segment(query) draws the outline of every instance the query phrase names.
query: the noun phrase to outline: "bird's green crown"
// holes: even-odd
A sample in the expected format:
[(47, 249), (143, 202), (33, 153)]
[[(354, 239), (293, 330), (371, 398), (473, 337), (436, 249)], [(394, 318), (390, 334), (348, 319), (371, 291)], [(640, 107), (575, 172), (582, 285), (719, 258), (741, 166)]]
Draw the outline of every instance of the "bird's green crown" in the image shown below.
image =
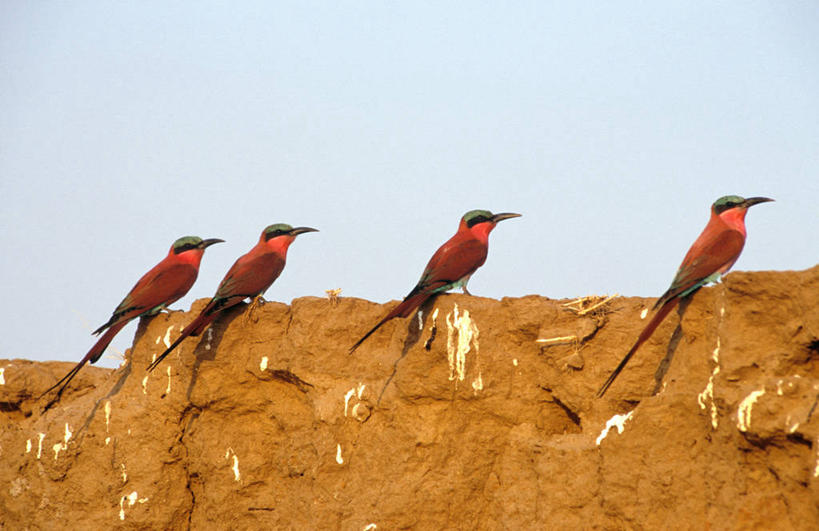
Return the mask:
[(720, 197), (713, 204), (713, 208), (717, 215), (725, 211), (738, 206), (745, 202), (745, 198), (740, 196), (732, 195)]
[(186, 236), (176, 240), (173, 245), (173, 250), (175, 254), (179, 254), (186, 251), (194, 249), (199, 248), (203, 240), (196, 236)]
[(283, 235), (288, 234), (293, 230), (293, 227), (287, 224), (281, 223), (273, 224), (265, 228), (263, 232), (265, 237), (265, 242), (275, 237)]
[(479, 223), (491, 221), (494, 215), (489, 211), (485, 210), (471, 210), (465, 214), (462, 218), (467, 225), (470, 228)]

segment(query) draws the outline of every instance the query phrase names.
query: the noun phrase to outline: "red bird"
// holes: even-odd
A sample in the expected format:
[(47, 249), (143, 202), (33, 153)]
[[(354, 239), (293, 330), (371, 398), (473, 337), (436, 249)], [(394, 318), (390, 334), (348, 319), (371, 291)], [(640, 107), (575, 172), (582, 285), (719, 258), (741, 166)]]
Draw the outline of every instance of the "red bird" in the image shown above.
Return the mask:
[(239, 258), (232, 266), (220, 284), (215, 295), (197, 317), (183, 329), (178, 339), (147, 367), (151, 371), (187, 337), (200, 335), (219, 313), (238, 304), (247, 298), (254, 299), (252, 307), (256, 304), (261, 296), (280, 275), (285, 265), (288, 248), (298, 235), (307, 232), (317, 232), (317, 230), (309, 227), (300, 227), (294, 228), (286, 224), (275, 224), (267, 227), (262, 231), (259, 241), (249, 252)]
[(746, 199), (738, 196), (723, 196), (712, 204), (710, 220), (703, 231), (691, 247), (682, 262), (669, 288), (657, 301), (652, 309), (660, 308), (643, 330), (634, 345), (611, 374), (597, 393), (597, 397), (602, 397), (629, 360), (643, 343), (647, 340), (670, 311), (679, 303), (681, 299), (690, 295), (707, 283), (716, 281), (733, 266), (742, 251), (746, 238), (745, 217), (748, 208), (756, 204), (774, 200), (763, 197), (754, 197)]
[(198, 275), (201, 260), (206, 248), (213, 244), (225, 241), (220, 239), (203, 239), (193, 236), (181, 237), (173, 243), (166, 257), (140, 279), (114, 311), (110, 319), (95, 331), (96, 335), (106, 331), (80, 362), (60, 380), (43, 394), (44, 395), (61, 385), (55, 400), (59, 398), (68, 384), (82, 367), (88, 362), (95, 363), (119, 331), (132, 320), (138, 317), (154, 315), (186, 294), (193, 285)]
[(494, 214), (485, 210), (471, 210), (462, 217), (456, 234), (440, 247), (429, 261), (418, 283), (402, 302), (391, 311), (368, 332), (349, 349), (350, 355), (372, 334), (386, 322), (396, 317), (408, 317), (429, 298), (437, 294), (459, 287), (468, 295), (467, 284), (470, 277), (486, 260), (488, 251), (488, 236), (499, 221), (522, 216), (515, 213), (504, 213)]

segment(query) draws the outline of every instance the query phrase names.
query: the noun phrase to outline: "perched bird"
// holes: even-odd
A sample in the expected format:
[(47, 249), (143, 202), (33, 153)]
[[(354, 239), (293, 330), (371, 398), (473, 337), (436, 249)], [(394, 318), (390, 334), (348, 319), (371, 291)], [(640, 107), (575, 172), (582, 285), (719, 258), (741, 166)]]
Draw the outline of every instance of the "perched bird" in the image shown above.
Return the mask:
[(417, 284), (398, 306), (391, 311), (368, 332), (349, 349), (350, 355), (372, 334), (386, 322), (396, 317), (408, 317), (429, 298), (437, 294), (459, 287), (468, 295), (467, 284), (470, 277), (486, 260), (488, 251), (488, 236), (499, 221), (522, 216), (515, 213), (504, 213), (494, 214), (485, 210), (472, 210), (462, 216), (457, 233), (440, 247), (431, 258)]
[(219, 313), (238, 304), (247, 298), (253, 299), (252, 309), (258, 302), (262, 295), (280, 275), (285, 265), (288, 248), (299, 234), (319, 231), (309, 227), (300, 227), (294, 228), (286, 224), (273, 224), (263, 230), (258, 242), (249, 252), (237, 259), (221, 282), (214, 296), (196, 318), (184, 328), (179, 337), (155, 360), (147, 368), (151, 371), (187, 337), (200, 335)]
[(114, 311), (110, 319), (95, 331), (96, 336), (106, 331), (80, 362), (59, 381), (46, 391), (43, 396), (59, 386), (58, 398), (79, 370), (88, 362), (95, 363), (116, 335), (124, 326), (137, 317), (154, 315), (186, 294), (193, 285), (198, 275), (201, 260), (207, 247), (225, 241), (220, 239), (203, 239), (193, 236), (181, 237), (173, 243), (166, 257), (141, 278)]
[(670, 287), (656, 302), (653, 309), (660, 308), (643, 330), (634, 344), (597, 393), (597, 397), (602, 397), (629, 360), (643, 343), (647, 340), (670, 311), (679, 303), (681, 299), (690, 295), (707, 283), (716, 281), (733, 266), (742, 251), (746, 237), (746, 230), (744, 220), (748, 208), (756, 204), (774, 200), (763, 197), (744, 198), (732, 195), (719, 198), (712, 204), (710, 220), (703, 231), (691, 247), (679, 267)]

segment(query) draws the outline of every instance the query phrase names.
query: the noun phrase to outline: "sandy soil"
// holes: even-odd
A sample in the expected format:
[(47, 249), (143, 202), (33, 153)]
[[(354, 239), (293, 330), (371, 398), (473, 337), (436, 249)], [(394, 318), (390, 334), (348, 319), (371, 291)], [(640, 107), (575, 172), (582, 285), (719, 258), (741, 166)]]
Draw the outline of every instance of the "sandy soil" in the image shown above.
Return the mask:
[(723, 284), (698, 291), (683, 313), (673, 312), (630, 363), (602, 400), (594, 394), (646, 323), (639, 316), (654, 300), (617, 297), (581, 315), (598, 297), (574, 303), (535, 296), (497, 300), (459, 295), (443, 295), (426, 308), (420, 332), (417, 318), (393, 320), (349, 356), (346, 349), (391, 307), (357, 299), (299, 298), (290, 305), (267, 303), (246, 320), (243, 306), (229, 312), (201, 337), (188, 340), (146, 379), (145, 367), (194, 315), (190, 313), (163, 314), (142, 323), (120, 369), (84, 368), (59, 404), (47, 410), (37, 397), (72, 365), (0, 359), (0, 529), (545, 529), (816, 529), (819, 519), (819, 266), (800, 272), (731, 273)]

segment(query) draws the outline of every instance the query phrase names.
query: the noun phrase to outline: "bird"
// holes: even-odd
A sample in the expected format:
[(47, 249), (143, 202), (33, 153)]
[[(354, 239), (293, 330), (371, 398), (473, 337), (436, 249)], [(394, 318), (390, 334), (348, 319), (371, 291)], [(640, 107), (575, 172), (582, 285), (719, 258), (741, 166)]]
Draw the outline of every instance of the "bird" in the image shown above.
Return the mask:
[(150, 372), (187, 337), (200, 335), (217, 316), (221, 312), (238, 304), (247, 298), (253, 299), (249, 312), (258, 304), (263, 294), (280, 275), (285, 265), (288, 248), (298, 235), (309, 232), (319, 232), (311, 227), (294, 227), (281, 223), (268, 225), (262, 232), (256, 245), (248, 252), (235, 261), (219, 285), (215, 294), (198, 316), (183, 329), (179, 337), (158, 357), (147, 368)]
[(598, 391), (597, 396), (602, 397), (618, 375), (638, 349), (652, 334), (662, 321), (682, 299), (691, 295), (704, 285), (718, 280), (734, 265), (741, 253), (746, 239), (746, 230), (744, 221), (748, 208), (754, 205), (775, 200), (764, 197), (745, 198), (734, 195), (720, 197), (712, 204), (709, 222), (686, 254), (669, 288), (656, 302), (652, 310), (658, 310), (640, 334), (634, 344)]
[(522, 216), (516, 213), (502, 213), (494, 214), (486, 210), (472, 210), (462, 215), (457, 232), (435, 252), (424, 270), (418, 283), (402, 301), (349, 349), (349, 354), (353, 353), (364, 341), (384, 324), (395, 317), (408, 317), (430, 297), (460, 287), (466, 295), (471, 295), (467, 289), (467, 284), (471, 276), (487, 259), (489, 234), (500, 221)]
[(155, 315), (185, 295), (192, 287), (198, 275), (201, 260), (207, 247), (225, 240), (214, 238), (204, 240), (195, 236), (186, 236), (178, 239), (172, 244), (166, 257), (144, 275), (139, 280), (116, 308), (108, 321), (92, 333), (96, 335), (105, 332), (80, 362), (53, 386), (46, 391), (41, 397), (60, 386), (55, 400), (59, 398), (72, 379), (87, 362), (96, 363), (118, 332), (132, 320), (138, 317)]

